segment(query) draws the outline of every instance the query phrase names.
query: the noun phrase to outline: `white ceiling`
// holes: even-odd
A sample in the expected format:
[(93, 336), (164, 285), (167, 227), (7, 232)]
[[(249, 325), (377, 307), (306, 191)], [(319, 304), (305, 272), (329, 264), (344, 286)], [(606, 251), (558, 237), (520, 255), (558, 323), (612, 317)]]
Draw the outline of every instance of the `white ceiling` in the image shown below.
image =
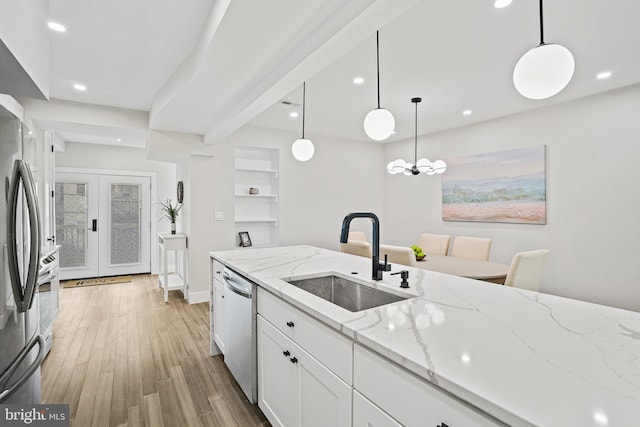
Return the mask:
[[(513, 68), (521, 55), (539, 42), (537, 0), (516, 0), (506, 9), (494, 9), (492, 0), (439, 1), (435, 0), (308, 0), (304, 2), (237, 0), (154, 0), (88, 2), (81, 0), (51, 0), (51, 18), (67, 25), (68, 33), (51, 35), (51, 98), (150, 111), (150, 128), (207, 135), (209, 143), (219, 141), (245, 123), (300, 132), (302, 119), (289, 119), (291, 108), (278, 103), (282, 99), (302, 103), (301, 81), (307, 80), (307, 110), (306, 131), (310, 136), (327, 135), (366, 141), (361, 122), (367, 112), (376, 106), (375, 57), (375, 30), (380, 28), (381, 104), (396, 115), (396, 134), (390, 140), (412, 138), (414, 126), (412, 97), (421, 96), (418, 127), (420, 135), (553, 104), (640, 82), (640, 26), (635, 23), (640, 16), (639, 0), (546, 0), (545, 5), (545, 42), (563, 44), (575, 54), (576, 74), (565, 91), (545, 101), (526, 100), (515, 91), (511, 79)], [(594, 75), (607, 69), (614, 73), (609, 80), (597, 80)], [(64, 130), (79, 140), (88, 129), (68, 129)], [(75, 81), (87, 84), (87, 92), (79, 93), (71, 88)], [(365, 77), (365, 84), (356, 87), (351, 80), (356, 76)], [(466, 108), (474, 111), (469, 117), (461, 114)]]

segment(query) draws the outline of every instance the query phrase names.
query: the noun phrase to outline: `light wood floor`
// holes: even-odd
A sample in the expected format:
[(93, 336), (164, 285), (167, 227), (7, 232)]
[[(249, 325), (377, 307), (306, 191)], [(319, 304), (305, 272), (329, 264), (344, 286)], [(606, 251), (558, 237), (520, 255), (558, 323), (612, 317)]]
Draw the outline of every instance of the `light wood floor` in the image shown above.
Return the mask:
[(42, 403), (66, 403), (70, 405), (71, 426), (154, 426), (179, 427), (186, 426), (251, 426), (270, 425), (256, 406), (251, 405), (233, 379), (220, 356), (209, 357), (209, 322), (208, 303), (188, 305), (179, 291), (171, 292), (168, 305), (163, 302), (161, 290), (157, 286), (157, 276), (139, 275), (133, 277), (132, 283), (92, 286), (73, 289), (61, 289), (60, 311), (53, 328), (53, 347), (42, 366)]

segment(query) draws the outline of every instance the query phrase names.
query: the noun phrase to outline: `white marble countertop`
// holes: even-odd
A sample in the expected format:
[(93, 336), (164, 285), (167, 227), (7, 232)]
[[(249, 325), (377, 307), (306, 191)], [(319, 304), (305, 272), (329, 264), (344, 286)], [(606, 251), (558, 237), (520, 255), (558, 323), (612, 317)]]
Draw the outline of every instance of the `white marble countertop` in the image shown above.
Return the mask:
[(283, 279), (334, 272), (373, 286), (399, 293), (400, 276), (384, 272), (384, 281), (371, 281), (371, 260), (355, 256), (309, 246), (293, 246), (211, 252), (212, 257), (236, 270), (270, 291), (362, 344), (490, 414), (512, 425), (569, 426), (640, 426), (640, 313), (497, 285), (394, 264), (392, 271), (410, 270), (408, 293), (415, 297), (401, 302), (356, 313), (349, 312), (287, 283)]

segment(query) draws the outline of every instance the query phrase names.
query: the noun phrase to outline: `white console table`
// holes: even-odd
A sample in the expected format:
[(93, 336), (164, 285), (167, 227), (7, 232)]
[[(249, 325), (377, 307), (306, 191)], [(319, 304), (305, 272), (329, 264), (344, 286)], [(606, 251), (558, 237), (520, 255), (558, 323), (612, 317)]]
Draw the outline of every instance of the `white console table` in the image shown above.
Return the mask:
[[(163, 288), (164, 294), (164, 301), (168, 303), (168, 292), (172, 290), (181, 290), (183, 294), (184, 298), (188, 300), (188, 248), (187, 235), (180, 233), (173, 234), (167, 233), (158, 233), (158, 243), (159, 275), (159, 286)], [(175, 272), (168, 272), (168, 252), (174, 251), (174, 266)], [(182, 262), (179, 263), (180, 258)]]

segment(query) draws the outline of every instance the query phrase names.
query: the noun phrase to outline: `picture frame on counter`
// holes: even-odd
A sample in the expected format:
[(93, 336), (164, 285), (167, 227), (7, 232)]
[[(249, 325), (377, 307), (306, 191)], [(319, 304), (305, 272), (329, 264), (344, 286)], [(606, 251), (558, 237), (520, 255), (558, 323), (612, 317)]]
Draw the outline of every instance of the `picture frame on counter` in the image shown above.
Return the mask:
[(249, 232), (243, 231), (244, 232), (239, 232), (240, 243), (240, 247), (248, 247), (252, 246), (251, 238), (250, 237)]

